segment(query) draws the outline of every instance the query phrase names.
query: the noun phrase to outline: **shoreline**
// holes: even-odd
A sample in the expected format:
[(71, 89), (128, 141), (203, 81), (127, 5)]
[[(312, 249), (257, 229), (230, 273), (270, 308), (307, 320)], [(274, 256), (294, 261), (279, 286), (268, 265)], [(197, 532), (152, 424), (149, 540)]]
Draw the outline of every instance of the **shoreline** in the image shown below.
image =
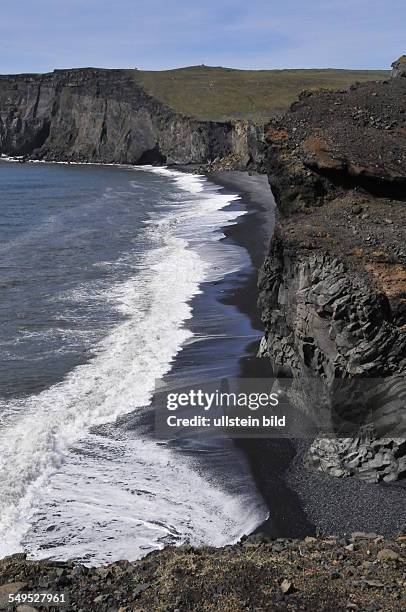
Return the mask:
[[(73, 419), (78, 414), (85, 382), (91, 398), (91, 408), (100, 406), (100, 385), (94, 383), (99, 373), (117, 393), (103, 404), (108, 415), (97, 423), (89, 417), (79, 435), (87, 440), (75, 446), (76, 438), (66, 436), (66, 448), (73, 446), (59, 462), (56, 482), (50, 479), (49, 492), (53, 504), (32, 501), (35, 517), (15, 533), (11, 517), (10, 529), (2, 523), (5, 537), (0, 546), (2, 555), (24, 549), (31, 555), (103, 564), (113, 559), (134, 559), (156, 548), (188, 541), (197, 546), (208, 544), (223, 546), (239, 541), (268, 516), (266, 506), (256, 490), (244, 458), (227, 439), (222, 443), (203, 439), (199, 446), (167, 444), (153, 439), (154, 414), (145, 419), (147, 430), (137, 426), (137, 415), (149, 412), (149, 399), (158, 380), (174, 366), (181, 366), (170, 380), (216, 378), (236, 375), (237, 355), (241, 355), (245, 344), (257, 336), (246, 317), (229, 305), (219, 303), (217, 297), (228, 297), (235, 289), (234, 281), (251, 263), (242, 249), (226, 243), (222, 229), (246, 212), (239, 202), (205, 179), (175, 172), (173, 178), (156, 178), (152, 173), (103, 168), (96, 170), (84, 167), (78, 175), (96, 186), (117, 185), (120, 198), (124, 183), (126, 196), (123, 208), (118, 207), (116, 216), (118, 232), (128, 219), (131, 239), (136, 232), (139, 211), (138, 188), (128, 191), (128, 181), (145, 182), (148, 210), (161, 190), (169, 208), (151, 209), (152, 231), (158, 226), (158, 245), (169, 243), (170, 249), (155, 251), (155, 233), (145, 235), (147, 249), (136, 250), (130, 260), (138, 263), (141, 252), (147, 254), (140, 261), (147, 274), (144, 282), (136, 283), (140, 275), (132, 272), (119, 277), (115, 272), (109, 276), (108, 288), (123, 287), (124, 293), (116, 294), (129, 302), (127, 289), (136, 288), (140, 294), (123, 324), (114, 325), (102, 345), (101, 359), (89, 360), (90, 366), (74, 372), (75, 386), (71, 401)], [(62, 178), (67, 175), (76, 183), (76, 169), (45, 165), (41, 168), (11, 164), (14, 168), (3, 168), (5, 177), (11, 175), (13, 182), (27, 175), (37, 177), (37, 182), (46, 183), (49, 175), (59, 185), (71, 185)], [(78, 205), (88, 217), (91, 231), (97, 225), (87, 207), (88, 193), (79, 181)], [(51, 386), (51, 392), (63, 405), (70, 392), (65, 385)], [(35, 464), (36, 438), (23, 456), (25, 465)], [(82, 509), (92, 482), (96, 484), (89, 507), (93, 510), (83, 516)], [(40, 467), (52, 465), (53, 448), (50, 444)], [(105, 216), (109, 215), (115, 199), (103, 198)], [(68, 485), (73, 471), (77, 492), (71, 499)], [(208, 478), (201, 482), (196, 464), (203, 463)], [(108, 491), (112, 499), (107, 508), (99, 491)], [(96, 466), (92, 460), (93, 447), (102, 455)], [(165, 255), (165, 266), (154, 267), (160, 253)], [(41, 431), (47, 431), (47, 419), (39, 418)], [(107, 261), (113, 260), (115, 252), (105, 254)], [(178, 203), (182, 225), (176, 221)], [(145, 390), (140, 403), (139, 384)], [(26, 361), (29, 377), (32, 370), (31, 363)], [(131, 284), (117, 282), (131, 277)], [(191, 319), (191, 307), (196, 307), (195, 317)], [(37, 401), (41, 409), (45, 404), (41, 397)], [(126, 210), (133, 210), (132, 216), (126, 217)], [(160, 189), (150, 191), (150, 183)], [(113, 348), (114, 362), (108, 355)], [(9, 483), (3, 479), (4, 491)], [(172, 285), (178, 278), (179, 288)], [(157, 272), (153, 279), (151, 269)]]
[[(309, 471), (307, 483), (303, 478), (304, 467), (300, 463), (301, 457), (290, 440), (281, 440), (293, 446), (293, 454), (283, 455), (272, 441), (257, 440), (242, 440), (246, 457), (250, 457), (252, 470), (259, 488), (273, 496), (277, 503), (272, 516), (249, 536), (234, 545), (212, 546), (169, 545), (149, 553), (136, 561), (112, 561), (94, 568), (74, 561), (28, 560), (25, 554), (16, 554), (0, 560), (0, 607), (7, 606), (9, 593), (17, 596), (16, 602), (23, 603), (24, 594), (46, 590), (63, 596), (68, 606), (77, 609), (93, 609), (95, 605), (102, 611), (130, 608), (136, 610), (223, 607), (232, 603), (233, 609), (267, 609), (271, 605), (281, 609), (290, 606), (305, 610), (324, 609), (346, 610), (350, 607), (368, 609), (378, 605), (383, 609), (397, 610), (403, 601), (402, 576), (404, 565), (405, 535), (392, 541), (371, 533), (371, 527), (349, 537), (297, 537), (281, 536), (284, 527), (292, 526), (300, 513), (304, 497), (295, 493), (291, 478), (296, 469), (302, 476), (302, 485), (313, 493), (323, 515), (326, 511), (320, 485), (313, 490), (316, 475)], [(241, 282), (238, 273), (231, 273), (224, 284), (227, 289), (227, 303), (238, 303), (238, 309), (253, 321), (258, 321), (258, 310), (252, 297), (246, 290), (258, 270), (254, 269)], [(236, 225), (227, 227), (224, 240), (248, 242), (255, 234), (254, 229), (266, 210), (256, 208), (255, 200), (249, 213), (240, 217)], [(261, 364), (269, 376), (269, 360), (254, 357), (257, 343), (245, 340), (245, 354), (238, 360), (240, 369), (248, 375)], [(208, 282), (206, 287), (211, 299), (219, 295), (222, 284)], [(187, 361), (187, 345), (177, 356)], [(271, 478), (270, 470), (279, 470), (278, 478)], [(350, 514), (354, 507), (344, 498)], [(241, 197), (247, 200), (250, 196), (240, 190)], [(60, 608), (60, 600), (49, 609)], [(353, 481), (355, 489), (359, 487), (359, 481)], [(380, 510), (372, 507), (371, 512)]]
[[(304, 467), (302, 460), (310, 441), (285, 439), (235, 439), (234, 444), (244, 455), (250, 467), (253, 479), (270, 512), (270, 517), (251, 532), (271, 538), (301, 538), (314, 534), (317, 530), (334, 535), (342, 535), (357, 531), (374, 531), (390, 537), (399, 532), (406, 523), (406, 509), (404, 503), (405, 482), (388, 485), (370, 485), (355, 479), (337, 479)], [(242, 275), (234, 273), (228, 275), (226, 283), (227, 291), (221, 292), (210, 282), (206, 285), (219, 302), (234, 307), (247, 318), (260, 337), (262, 332), (261, 315), (257, 306), (257, 273), (267, 253), (273, 227), (272, 195), (266, 174), (250, 176), (246, 171), (205, 172), (207, 180), (233, 193), (238, 193), (248, 213), (239, 217), (235, 224), (221, 228), (226, 240), (246, 249), (252, 264), (252, 272)], [(270, 361), (256, 357), (258, 342), (245, 339), (244, 352), (233, 355), (239, 377), (264, 377), (272, 375)], [(177, 166), (168, 169), (192, 173), (196, 168)], [(185, 346), (176, 357), (174, 363), (185, 358)]]
[[(0, 604), (7, 601), (8, 594), (22, 594), (43, 591), (43, 583), (49, 591), (64, 594), (70, 607), (77, 609), (92, 609), (96, 604), (101, 611), (129, 607), (136, 610), (154, 609), (207, 608), (214, 605), (225, 606), (231, 601), (236, 608), (264, 609), (273, 605), (282, 609), (289, 605), (305, 610), (324, 609), (347, 610), (349, 606), (365, 609), (379, 605), (384, 609), (398, 609), (403, 600), (402, 579), (404, 560), (405, 536), (393, 541), (370, 533), (375, 526), (368, 524), (365, 533), (339, 539), (332, 537), (307, 538), (280, 536), (283, 527), (292, 526), (298, 515), (316, 517), (317, 511), (331, 521), (330, 511), (342, 522), (341, 507), (337, 506), (337, 494), (329, 499), (329, 488), (348, 490), (349, 479), (340, 482), (324, 475), (305, 471), (301, 461), (301, 450), (292, 443), (293, 455), (278, 453), (278, 447), (259, 440), (243, 441), (245, 457), (250, 458), (252, 471), (259, 489), (277, 502), (272, 516), (249, 536), (237, 544), (218, 547), (167, 546), (161, 550), (155, 550), (136, 562), (118, 561), (91, 567), (72, 561), (28, 560), (24, 554), (17, 554), (0, 560)], [(256, 278), (257, 268), (253, 267), (251, 273), (243, 279), (233, 272), (224, 284), (228, 289), (222, 298), (233, 304), (252, 321), (258, 321), (259, 313), (252, 295), (248, 289)], [(254, 229), (267, 210), (260, 207), (256, 211), (255, 198), (252, 194), (251, 213), (241, 216), (235, 226), (225, 227), (226, 240), (252, 244), (251, 259), (255, 262), (262, 252)], [(261, 363), (269, 371), (269, 361), (254, 357), (257, 344), (245, 340), (245, 357), (233, 352), (234, 360), (247, 375)], [(237, 183), (237, 177), (231, 183), (228, 175), (227, 186), (247, 201), (250, 196)], [(353, 521), (354, 502), (344, 493), (341, 502)], [(207, 291), (212, 295), (219, 295), (219, 284), (208, 282)], [(370, 507), (369, 516), (379, 516), (381, 506)], [(360, 490), (360, 481), (352, 480), (353, 494)], [(275, 467), (280, 471), (278, 479), (270, 477)], [(300, 481), (301, 492), (294, 480), (295, 473)], [(185, 359), (187, 346), (178, 355)], [(305, 497), (313, 495), (313, 506)], [(215, 176), (209, 178), (215, 184)], [(50, 607), (56, 610), (60, 604)]]
[[(262, 534), (270, 538), (302, 538), (314, 534), (316, 529), (304, 512), (298, 494), (288, 486), (286, 475), (296, 455), (296, 447), (290, 439), (236, 438), (233, 443), (244, 453), (250, 466), (252, 475), (259, 491), (267, 504), (271, 516), (254, 530), (253, 534)], [(262, 331), (261, 313), (257, 305), (258, 292), (257, 283), (258, 269), (262, 264), (268, 251), (274, 223), (273, 215), (274, 211), (273, 197), (266, 175), (250, 175), (246, 172), (231, 171), (222, 173), (218, 172), (206, 174), (208, 179), (228, 190), (237, 191), (246, 203), (248, 213), (240, 218), (236, 225), (225, 229), (226, 237), (246, 249), (251, 259), (253, 266), (252, 274), (247, 277), (243, 286), (234, 295), (233, 305), (246, 315), (261, 335)], [(239, 378), (264, 378), (273, 376), (270, 362), (266, 359), (256, 357), (258, 342), (247, 344), (246, 356), (238, 357)]]

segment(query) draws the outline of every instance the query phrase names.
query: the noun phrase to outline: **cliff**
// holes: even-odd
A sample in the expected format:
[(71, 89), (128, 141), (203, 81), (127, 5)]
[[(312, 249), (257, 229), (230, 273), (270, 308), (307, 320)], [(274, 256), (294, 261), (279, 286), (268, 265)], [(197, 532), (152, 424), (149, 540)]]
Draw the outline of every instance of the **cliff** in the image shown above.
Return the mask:
[(199, 121), (175, 112), (147, 93), (134, 78), (131, 70), (107, 70), (87, 68), (71, 70), (57, 70), (52, 73), (41, 75), (0, 76), (0, 154), (12, 156), (27, 156), (37, 159), (61, 161), (140, 164), (157, 163), (198, 164), (232, 156), (235, 165), (245, 166), (256, 153), (258, 132), (256, 127), (245, 121), (223, 122)]
[(371, 482), (395, 480), (406, 473), (406, 378), (406, 206), (406, 79), (396, 77), (389, 82), (360, 84), (340, 92), (304, 93), (283, 118), (273, 121), (268, 129), (267, 167), (271, 186), (278, 206), (277, 227), (269, 255), (260, 274), (260, 300), (266, 332), (260, 351), (270, 357), (276, 372), (293, 377), (294, 396), (303, 398), (300, 407), (320, 423), (329, 412), (329, 434), (322, 431), (309, 450), (306, 463), (335, 476), (355, 475)]

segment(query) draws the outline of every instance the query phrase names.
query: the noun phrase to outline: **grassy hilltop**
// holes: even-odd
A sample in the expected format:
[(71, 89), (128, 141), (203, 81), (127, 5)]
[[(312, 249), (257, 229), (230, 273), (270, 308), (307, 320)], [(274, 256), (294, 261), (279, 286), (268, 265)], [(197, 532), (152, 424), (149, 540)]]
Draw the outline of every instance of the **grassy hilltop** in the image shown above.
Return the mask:
[(219, 67), (193, 66), (174, 70), (160, 71), (146, 71), (138, 70), (133, 72), (136, 79), (153, 95), (174, 109), (188, 115), (204, 119), (221, 120), (233, 118), (249, 118), (260, 121), (286, 109), (304, 89), (313, 90), (323, 88), (336, 89), (347, 88), (351, 83), (373, 80), (383, 80), (389, 77), (390, 71), (341, 70), (329, 69), (261, 70), (257, 71), (241, 70)]

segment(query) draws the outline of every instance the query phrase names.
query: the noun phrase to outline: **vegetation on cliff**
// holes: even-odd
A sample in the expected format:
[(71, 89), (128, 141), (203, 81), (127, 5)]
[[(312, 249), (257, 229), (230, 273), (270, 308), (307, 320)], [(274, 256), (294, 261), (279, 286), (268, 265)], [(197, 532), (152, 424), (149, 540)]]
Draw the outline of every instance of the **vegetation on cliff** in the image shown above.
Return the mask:
[(134, 71), (134, 77), (152, 95), (177, 111), (197, 118), (220, 121), (232, 119), (247, 118), (261, 123), (276, 113), (286, 110), (304, 89), (310, 90), (329, 89), (343, 89), (356, 82), (387, 79), (390, 73), (382, 70), (349, 70), (319, 69), (307, 70), (303, 69), (291, 70), (238, 70), (220, 67), (194, 66), (167, 71)]

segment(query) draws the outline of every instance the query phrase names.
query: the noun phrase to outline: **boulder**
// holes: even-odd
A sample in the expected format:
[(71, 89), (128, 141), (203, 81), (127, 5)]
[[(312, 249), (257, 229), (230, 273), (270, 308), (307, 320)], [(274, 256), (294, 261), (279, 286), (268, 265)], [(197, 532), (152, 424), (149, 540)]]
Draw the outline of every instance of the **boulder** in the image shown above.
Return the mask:
[(402, 55), (399, 59), (392, 63), (392, 75), (391, 73), (392, 78), (406, 77), (406, 55)]

